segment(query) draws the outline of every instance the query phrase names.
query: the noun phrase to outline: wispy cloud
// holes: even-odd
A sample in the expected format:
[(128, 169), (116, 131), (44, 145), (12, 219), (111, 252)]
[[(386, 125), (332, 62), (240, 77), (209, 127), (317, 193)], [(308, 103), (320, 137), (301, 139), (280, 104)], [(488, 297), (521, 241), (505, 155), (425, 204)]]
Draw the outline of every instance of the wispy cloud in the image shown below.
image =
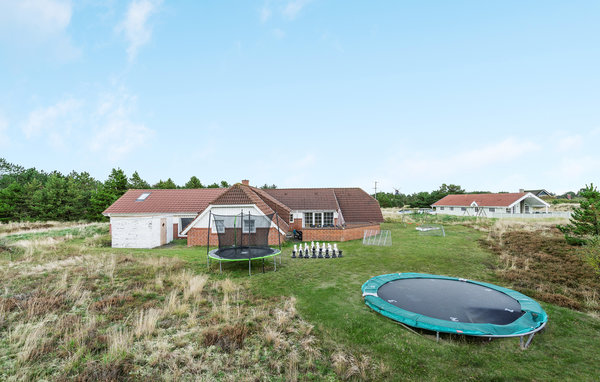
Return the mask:
[(260, 19), (263, 23), (267, 21), (271, 18), (272, 12), (272, 11), (268, 2), (263, 5), (263, 6), (260, 10)]
[(287, 3), (283, 9), (282, 14), (286, 17), (292, 20), (296, 18), (301, 11), (310, 3), (314, 0), (292, 0)]
[(157, 12), (162, 0), (134, 0), (129, 5), (127, 12), (123, 21), (116, 27), (116, 31), (123, 34), (128, 43), (127, 53), (130, 61), (133, 61), (137, 55), (140, 48), (149, 42), (152, 36), (152, 29), (148, 22), (150, 17)]
[(559, 152), (563, 152), (570, 151), (580, 148), (583, 144), (583, 137), (577, 134), (576, 135), (564, 136), (558, 137), (556, 145)]
[(58, 148), (64, 145), (66, 137), (70, 135), (72, 128), (76, 124), (80, 117), (79, 111), (84, 103), (80, 100), (72, 98), (68, 98), (48, 107), (41, 107), (31, 112), (22, 128), (23, 133), (27, 139), (41, 136), (46, 137), (53, 146)]
[(70, 23), (72, 12), (71, 2), (58, 0), (36, 0), (4, 1), (0, 1), (0, 21), (27, 25), (27, 27), (42, 33), (56, 33), (64, 31)]
[(46, 55), (50, 52), (54, 56), (62, 60), (75, 58), (80, 54), (79, 50), (73, 46), (71, 39), (67, 32), (73, 14), (71, 0), (26, 0), (16, 1), (0, 0), (0, 39), (4, 40), (9, 44), (14, 45), (20, 49), (34, 47), (33, 51), (43, 50)]
[(133, 121), (133, 115), (137, 100), (135, 96), (130, 95), (123, 87), (116, 92), (104, 94), (99, 102), (95, 113), (96, 125), (94, 134), (91, 141), (90, 147), (91, 151), (104, 153), (109, 161), (116, 161), (138, 148), (143, 146), (154, 136), (155, 132), (141, 123)]

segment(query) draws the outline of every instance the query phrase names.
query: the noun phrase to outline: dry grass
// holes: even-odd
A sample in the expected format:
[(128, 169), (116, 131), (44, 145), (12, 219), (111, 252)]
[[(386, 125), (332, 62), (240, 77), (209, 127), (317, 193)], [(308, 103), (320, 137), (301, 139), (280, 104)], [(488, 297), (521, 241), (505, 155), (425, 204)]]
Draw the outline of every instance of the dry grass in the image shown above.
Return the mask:
[(298, 316), (294, 299), (263, 300), (251, 294), (247, 287), (231, 279), (211, 279), (210, 275), (193, 273), (183, 260), (166, 257), (153, 257), (133, 252), (108, 250), (90, 245), (78, 235), (16, 241), (23, 254), (15, 260), (0, 260), (0, 277), (3, 281), (0, 295), (0, 376), (8, 375), (10, 380), (233, 380), (298, 380), (308, 372), (316, 379), (332, 379), (333, 372), (328, 359), (320, 350), (320, 340), (313, 332), (313, 327)]
[(159, 319), (162, 313), (162, 310), (150, 308), (147, 311), (141, 310), (138, 317), (134, 331), (135, 336), (139, 337), (152, 334), (155, 330)]
[(499, 259), (497, 273), (504, 279), (512, 283), (513, 287), (522, 291), (534, 298), (573, 309), (589, 311), (597, 311), (600, 305), (600, 297), (595, 291), (600, 289), (600, 280), (591, 267), (587, 266), (574, 247), (567, 244), (562, 233), (556, 229), (555, 223), (545, 222), (530, 222), (503, 220), (499, 220), (490, 228), (487, 239), (482, 243), (497, 254)]

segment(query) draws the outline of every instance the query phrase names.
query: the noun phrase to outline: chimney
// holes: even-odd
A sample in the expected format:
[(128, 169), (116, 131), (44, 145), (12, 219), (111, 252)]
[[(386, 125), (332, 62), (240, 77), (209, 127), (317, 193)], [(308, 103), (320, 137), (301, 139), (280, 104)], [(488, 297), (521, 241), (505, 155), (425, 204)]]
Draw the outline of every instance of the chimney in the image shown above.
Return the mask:
[(525, 192), (524, 189), (519, 189), (519, 193), (524, 193)]
[(249, 183), (249, 180), (245, 179), (243, 179), (242, 182), (243, 185), (247, 185), (248, 187)]

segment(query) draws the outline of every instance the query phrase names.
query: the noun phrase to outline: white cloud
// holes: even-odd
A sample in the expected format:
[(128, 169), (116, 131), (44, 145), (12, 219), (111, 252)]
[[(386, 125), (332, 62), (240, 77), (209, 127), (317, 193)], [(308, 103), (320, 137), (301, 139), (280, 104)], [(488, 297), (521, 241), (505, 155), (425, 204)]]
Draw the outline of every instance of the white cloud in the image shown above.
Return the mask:
[(24, 0), (18, 1), (0, 0), (0, 40), (4, 40), (7, 45), (14, 47), (17, 52), (29, 50), (45, 57), (50, 53), (52, 57), (56, 57), (62, 60), (76, 58), (81, 52), (74, 47), (67, 32), (72, 16), (72, 6), (70, 0)]
[(490, 145), (475, 149), (468, 150), (451, 156), (447, 158), (427, 157), (418, 157), (411, 159), (406, 159), (401, 162), (400, 167), (405, 170), (414, 174), (420, 174), (429, 172), (433, 172), (439, 175), (449, 175), (482, 168), (496, 164), (510, 162), (526, 154), (539, 150), (539, 146), (533, 142), (508, 138), (496, 144)]
[(273, 34), (276, 38), (280, 40), (284, 38), (286, 34), (285, 31), (282, 30), (278, 28), (274, 28), (276, 29), (273, 29)]
[(163, 0), (135, 0), (130, 3), (124, 20), (118, 25), (116, 29), (118, 33), (123, 33), (129, 45), (127, 49), (128, 56), (130, 61), (134, 60), (140, 48), (149, 42), (152, 36), (152, 31), (148, 23), (150, 16), (155, 13)]
[(43, 136), (55, 147), (60, 147), (64, 146), (65, 140), (69, 136), (74, 125), (76, 124), (80, 117), (79, 111), (84, 103), (80, 100), (70, 98), (61, 101), (51, 106), (39, 108), (31, 112), (22, 128), (22, 130), (27, 139)]
[(557, 149), (562, 152), (566, 151), (570, 151), (581, 147), (583, 143), (583, 139), (581, 135), (575, 135), (571, 136), (567, 136), (558, 138), (557, 145)]
[(272, 12), (267, 2), (261, 9), (260, 12), (260, 19), (263, 23), (267, 21), (271, 18)]
[(70, 1), (53, 0), (26, 0), (16, 1), (0, 0), (0, 21), (24, 25), (28, 28), (43, 33), (56, 33), (64, 31), (70, 23), (72, 13), (72, 9)]
[(303, 8), (313, 1), (314, 0), (292, 0), (287, 3), (282, 12), (284, 16), (290, 19), (295, 19), (297, 15), (301, 12)]
[(134, 122), (132, 116), (136, 102), (136, 97), (130, 95), (123, 89), (119, 89), (117, 92), (103, 95), (99, 103), (95, 114), (96, 122), (95, 132), (90, 143), (90, 149), (95, 152), (103, 152), (110, 161), (116, 161), (138, 148), (145, 145), (155, 134), (154, 130), (147, 127), (142, 123)]

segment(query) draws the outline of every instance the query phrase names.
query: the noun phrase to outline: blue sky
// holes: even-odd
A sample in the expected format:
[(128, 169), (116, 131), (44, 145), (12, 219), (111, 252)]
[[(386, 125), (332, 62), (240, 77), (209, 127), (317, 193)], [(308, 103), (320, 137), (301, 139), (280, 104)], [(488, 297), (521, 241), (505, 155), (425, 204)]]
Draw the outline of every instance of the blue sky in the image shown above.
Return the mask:
[(325, 0), (199, 1), (133, 0), (128, 1), (0, 0), (0, 156), (14, 163), (49, 171), (86, 171), (103, 181), (115, 166), (130, 174), (137, 170), (150, 184), (169, 177), (182, 185), (194, 174), (204, 182), (250, 180), (252, 185), (273, 184), (283, 187), (360, 186), (371, 193), (375, 180), (379, 190), (410, 192), (436, 189), (443, 183), (456, 183), (469, 190), (516, 191), (520, 188), (544, 188), (557, 193), (577, 189), (591, 182), (600, 183), (600, 3), (596, 1), (335, 1)]

